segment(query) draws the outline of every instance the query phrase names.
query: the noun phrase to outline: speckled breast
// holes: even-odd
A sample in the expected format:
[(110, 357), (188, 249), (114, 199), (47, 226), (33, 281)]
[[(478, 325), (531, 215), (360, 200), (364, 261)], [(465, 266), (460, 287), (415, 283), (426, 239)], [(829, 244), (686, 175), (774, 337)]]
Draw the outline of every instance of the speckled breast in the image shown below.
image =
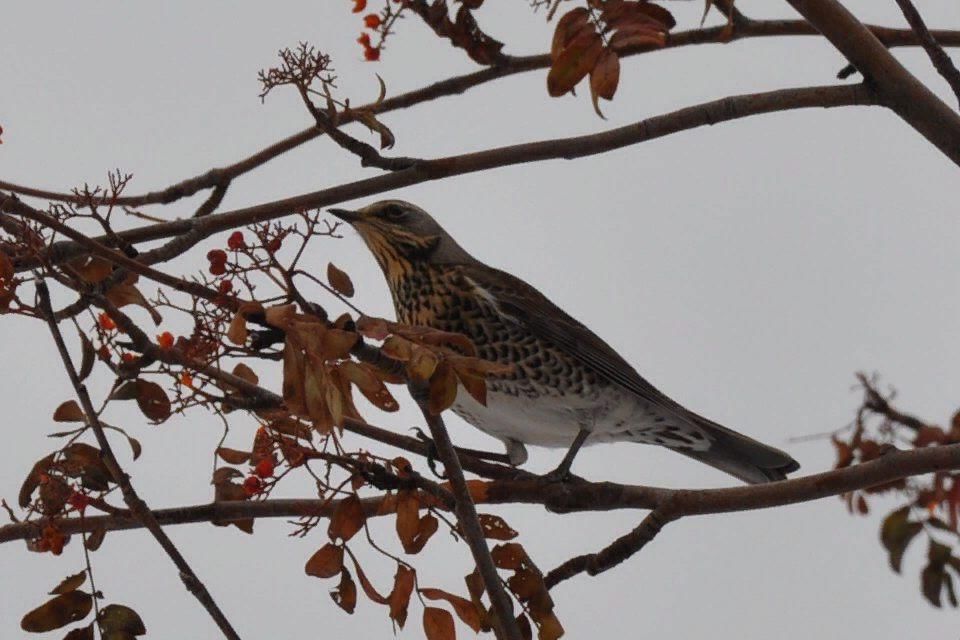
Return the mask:
[(488, 383), (488, 390), (493, 393), (532, 397), (550, 396), (559, 397), (571, 395), (581, 398), (595, 398), (610, 386), (607, 382), (553, 345), (503, 317), (491, 301), (475, 294), (456, 266), (429, 266), (412, 269), (392, 283), (391, 289), (398, 320), (406, 324), (425, 326), (466, 335), (476, 345), (479, 356), (485, 359), (514, 365), (514, 373), (491, 379)]

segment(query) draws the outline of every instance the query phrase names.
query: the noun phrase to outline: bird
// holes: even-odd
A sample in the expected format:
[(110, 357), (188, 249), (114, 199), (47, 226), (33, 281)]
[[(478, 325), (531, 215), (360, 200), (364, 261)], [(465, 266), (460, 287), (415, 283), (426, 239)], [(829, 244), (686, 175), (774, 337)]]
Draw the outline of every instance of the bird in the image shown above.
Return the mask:
[(510, 374), (489, 378), (485, 405), (460, 388), (451, 409), (465, 421), (503, 442), (509, 462), (518, 467), (528, 459), (526, 445), (567, 449), (560, 465), (546, 476), (560, 481), (572, 479), (571, 466), (581, 446), (622, 441), (663, 446), (752, 484), (783, 480), (800, 465), (788, 454), (694, 413), (656, 389), (607, 343), (519, 277), (486, 265), (472, 256), (426, 211), (406, 201), (392, 199), (376, 202), (357, 210), (329, 209), (330, 213), (353, 227), (371, 251), (387, 280), (398, 322), (462, 334), (474, 343), (478, 357), (513, 366)]

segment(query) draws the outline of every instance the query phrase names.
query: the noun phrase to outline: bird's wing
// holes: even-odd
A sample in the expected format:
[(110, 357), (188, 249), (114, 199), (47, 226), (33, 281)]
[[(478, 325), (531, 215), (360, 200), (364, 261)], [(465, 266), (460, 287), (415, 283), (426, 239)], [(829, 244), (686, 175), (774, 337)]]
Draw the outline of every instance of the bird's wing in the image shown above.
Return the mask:
[(498, 307), (501, 313), (541, 338), (552, 343), (613, 383), (634, 394), (643, 400), (683, 417), (690, 412), (663, 394), (643, 378), (609, 345), (589, 329), (558, 307), (533, 287), (512, 275), (483, 265), (462, 265), (462, 274), (469, 285), (473, 287), (478, 295), (486, 298)]

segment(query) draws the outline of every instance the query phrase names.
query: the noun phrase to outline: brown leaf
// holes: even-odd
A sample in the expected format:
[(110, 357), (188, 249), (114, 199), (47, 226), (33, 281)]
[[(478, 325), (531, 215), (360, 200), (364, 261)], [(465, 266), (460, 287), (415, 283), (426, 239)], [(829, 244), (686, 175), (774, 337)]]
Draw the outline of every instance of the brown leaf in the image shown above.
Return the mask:
[(232, 374), (254, 385), (259, 384), (259, 379), (255, 372), (247, 365), (243, 363), (239, 363), (233, 368)]
[(408, 608), (409, 602), (414, 588), (416, 573), (406, 565), (398, 564), (394, 579), (394, 585), (389, 597), (390, 617), (402, 629), (407, 618)]
[(362, 528), (366, 518), (361, 501), (354, 493), (341, 501), (337, 506), (331, 519), (328, 529), (328, 535), (331, 541), (341, 540), (348, 541)]
[(375, 373), (372, 367), (363, 363), (358, 363), (351, 360), (345, 360), (338, 365), (338, 371), (341, 376), (356, 386), (369, 401), (383, 411), (394, 412), (399, 410), (399, 404), (386, 387), (383, 382)]
[(51, 595), (57, 595), (66, 593), (77, 590), (85, 581), (87, 576), (86, 570), (65, 578), (55, 587), (48, 593)]
[(588, 29), (593, 31), (594, 27), (589, 18), (589, 11), (583, 7), (577, 7), (569, 11), (558, 20), (553, 36), (551, 50), (551, 60), (556, 61), (559, 55), (563, 50), (571, 41), (575, 37), (582, 31)]
[(431, 607), (425, 607), (423, 615), (423, 624), (424, 630), (427, 640), (454, 640), (456, 636), (453, 619), (450, 613), (443, 609)]
[(599, 34), (592, 30), (580, 33), (564, 48), (552, 65), (547, 77), (547, 86), (549, 95), (553, 97), (559, 97), (569, 92), (593, 69), (603, 49), (603, 42)]
[(383, 596), (376, 590), (363, 571), (355, 557), (351, 556), (359, 581), (364, 592), (370, 600), (379, 604), (385, 605), (389, 605), (389, 599)]
[(416, 493), (410, 490), (403, 490), (397, 493), (396, 514), (396, 524), (395, 526), (398, 537), (404, 549), (406, 550), (411, 547), (417, 535), (419, 528), (419, 501)]
[(487, 402), (487, 388), (485, 378), (470, 373), (459, 366), (455, 366), (455, 370), (459, 381), (465, 390), (481, 405), (486, 406)]
[(104, 541), (107, 530), (104, 526), (98, 526), (89, 533), (84, 540), (84, 545), (86, 549), (92, 552), (98, 550)]
[(412, 343), (408, 340), (399, 336), (393, 335), (387, 338), (381, 347), (382, 354), (392, 359), (406, 362), (412, 357)]
[(231, 321), (225, 334), (228, 340), (233, 344), (240, 346), (245, 345), (249, 334), (247, 328), (245, 315), (241, 312), (237, 312)]
[(356, 322), (357, 331), (367, 338), (380, 341), (384, 340), (389, 334), (389, 327), (387, 321), (381, 318), (362, 316)]
[(25, 508), (29, 506), (32, 500), (32, 495), (39, 485), (41, 477), (47, 473), (54, 460), (56, 453), (51, 453), (35, 463), (31, 471), (25, 479), (20, 489), (18, 496), (18, 503), (21, 508)]
[(311, 556), (308, 560), (305, 566), (305, 571), (307, 575), (323, 578), (329, 578), (339, 574), (343, 566), (343, 561), (344, 551), (342, 546), (327, 543)]
[(81, 332), (79, 334), (82, 348), (81, 355), (81, 363), (78, 372), (78, 377), (80, 381), (85, 380), (92, 371), (95, 360), (96, 354), (91, 341), (86, 335)]
[(356, 586), (349, 571), (344, 567), (341, 571), (341, 580), (336, 590), (332, 591), (330, 595), (336, 604), (349, 614), (352, 614), (355, 608), (357, 599), (357, 593)]
[(21, 628), (28, 632), (45, 632), (55, 630), (86, 617), (92, 609), (93, 600), (90, 594), (76, 590), (54, 597), (25, 615), (21, 621)]
[(359, 335), (351, 331), (345, 331), (337, 329), (330, 329), (324, 332), (322, 339), (322, 353), (324, 358), (330, 360), (336, 360), (346, 358), (359, 339)]
[(895, 572), (900, 573), (902, 560), (907, 547), (913, 539), (922, 529), (921, 522), (909, 522), (910, 506), (905, 506), (891, 513), (885, 518), (881, 527), (881, 542), (888, 552), (890, 566)]
[(395, 144), (395, 137), (391, 130), (384, 124), (368, 109), (356, 109), (350, 111), (354, 116), (371, 131), (380, 135), (380, 150), (392, 148)]
[(66, 447), (63, 451), (63, 459), (58, 467), (69, 477), (79, 477), (84, 487), (99, 491), (108, 489), (112, 478), (109, 471), (103, 461), (99, 449), (85, 443), (75, 442)]
[(85, 626), (73, 629), (64, 636), (63, 640), (95, 640), (94, 629), (94, 621)]
[(166, 393), (161, 386), (151, 381), (140, 379), (135, 380), (137, 395), (136, 400), (141, 411), (147, 418), (157, 423), (162, 422), (171, 416), (171, 403)]
[(461, 620), (475, 632), (479, 633), (481, 629), (481, 614), (471, 601), (459, 596), (454, 595), (442, 590), (433, 588), (425, 588), (418, 591), (424, 597), (431, 600), (445, 600), (451, 605)]
[(539, 621), (538, 640), (556, 640), (564, 635), (565, 631), (554, 613), (550, 612), (542, 617)]
[(144, 624), (138, 613), (131, 608), (123, 605), (111, 604), (100, 610), (99, 622), (106, 638), (128, 638), (147, 633)]
[(591, 93), (594, 109), (599, 116), (603, 117), (599, 107), (598, 99), (612, 100), (618, 86), (620, 71), (619, 57), (613, 50), (605, 48), (601, 54), (596, 64), (590, 73), (590, 83)]
[(527, 557), (526, 553), (522, 546), (518, 543), (507, 543), (494, 546), (491, 551), (491, 555), (495, 565), (499, 568), (514, 570), (519, 569), (524, 563)]
[(85, 421), (85, 415), (83, 411), (75, 400), (68, 400), (59, 405), (53, 416), (54, 421), (61, 422), (81, 422)]
[(225, 447), (220, 447), (216, 449), (216, 454), (223, 460), (228, 463), (237, 465), (245, 463), (250, 459), (252, 453)]
[(478, 519), (486, 538), (500, 540), (510, 540), (518, 536), (518, 532), (514, 530), (499, 516), (488, 514), (478, 514)]
[(105, 259), (97, 256), (90, 256), (88, 257), (83, 257), (72, 260), (67, 263), (70, 268), (76, 272), (78, 276), (86, 282), (93, 284), (98, 283), (106, 279), (113, 271), (114, 265)]
[(455, 402), (457, 393), (457, 378), (452, 366), (444, 359), (438, 365), (429, 383), (428, 411), (433, 415), (439, 415)]
[(332, 288), (342, 295), (349, 298), (353, 296), (355, 292), (354, 286), (348, 274), (338, 268), (332, 263), (328, 263), (327, 274), (327, 278), (329, 283)]
[(105, 297), (118, 308), (120, 308), (130, 305), (135, 305), (145, 308), (150, 314), (152, 319), (156, 325), (160, 325), (162, 321), (162, 317), (140, 292), (136, 287), (131, 284), (120, 284), (115, 286), (105, 293)]

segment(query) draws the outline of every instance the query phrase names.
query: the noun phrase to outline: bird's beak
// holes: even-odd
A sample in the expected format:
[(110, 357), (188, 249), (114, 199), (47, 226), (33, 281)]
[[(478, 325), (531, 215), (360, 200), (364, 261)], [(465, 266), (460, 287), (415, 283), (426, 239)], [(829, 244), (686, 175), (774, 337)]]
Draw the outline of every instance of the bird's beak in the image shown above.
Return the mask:
[(347, 223), (352, 224), (361, 219), (361, 215), (358, 212), (342, 209), (333, 208), (328, 210), (328, 212)]

